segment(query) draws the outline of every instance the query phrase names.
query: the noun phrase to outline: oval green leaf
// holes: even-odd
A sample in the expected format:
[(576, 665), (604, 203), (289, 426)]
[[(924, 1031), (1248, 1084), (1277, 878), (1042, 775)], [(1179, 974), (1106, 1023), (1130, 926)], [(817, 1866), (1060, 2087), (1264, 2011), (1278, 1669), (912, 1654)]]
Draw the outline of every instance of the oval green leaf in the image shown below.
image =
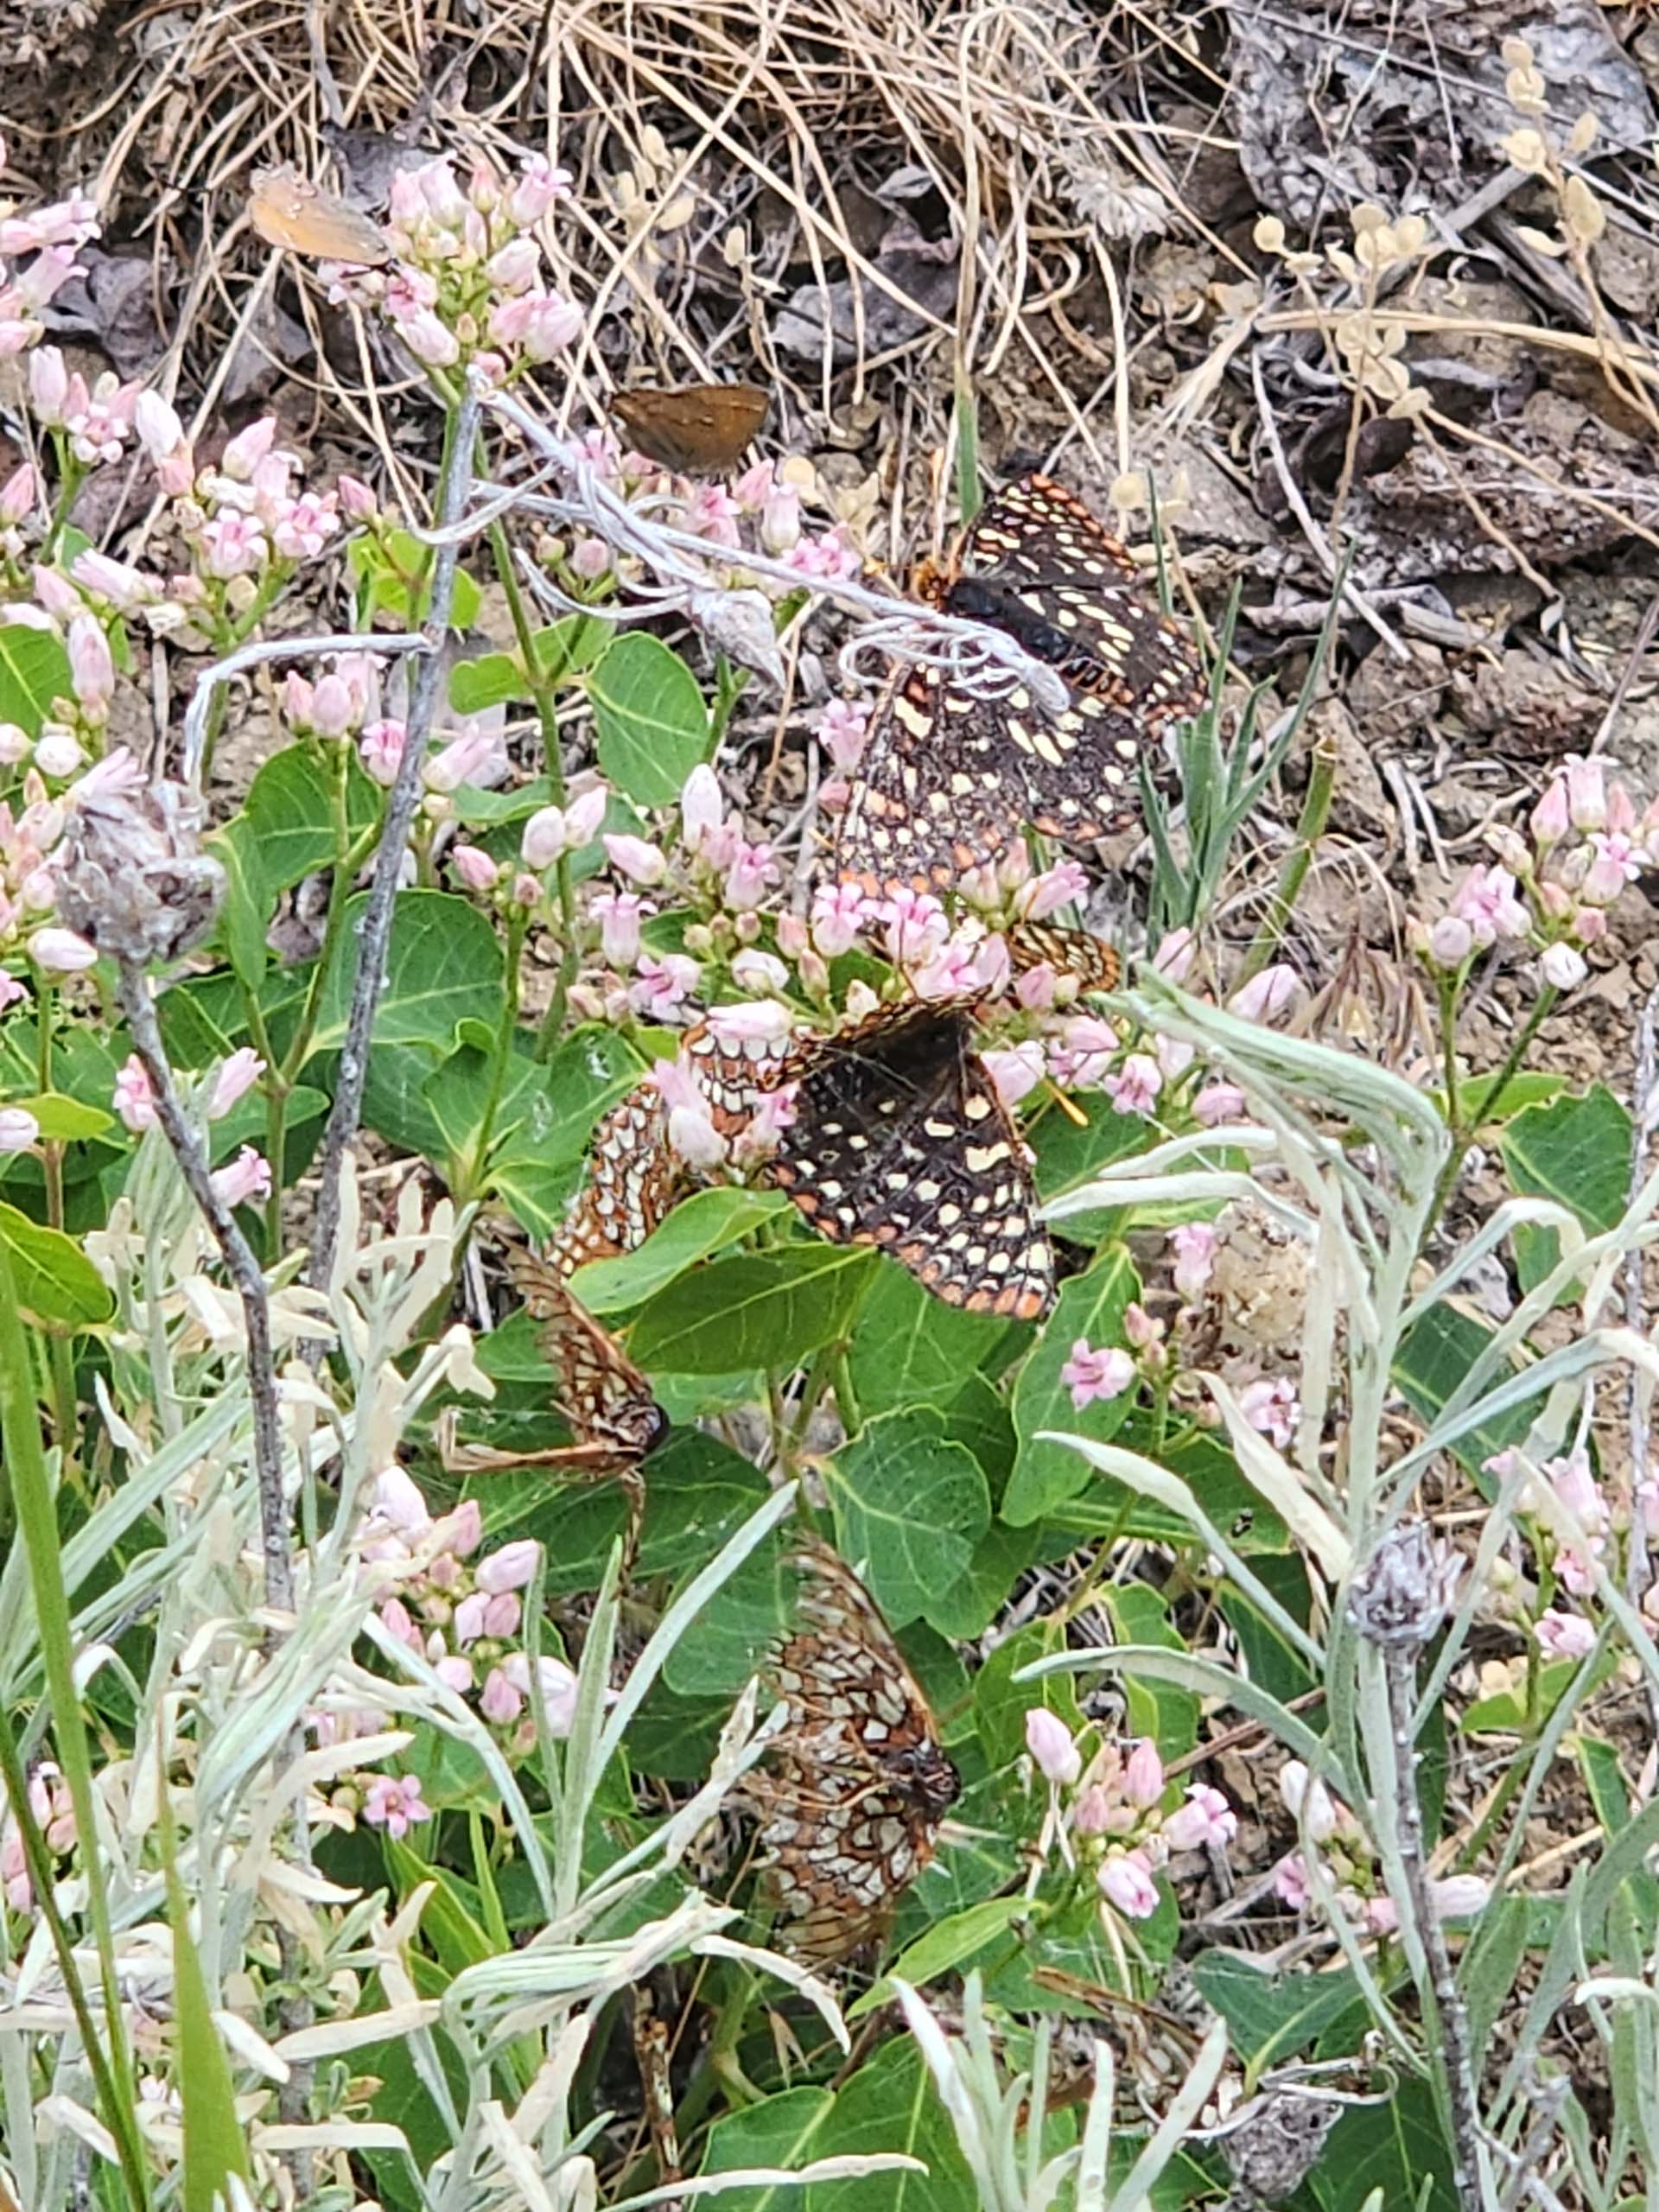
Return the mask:
[(844, 1335), (873, 1276), (874, 1257), (868, 1249), (814, 1246), (730, 1258), (682, 1275), (644, 1308), (630, 1337), (630, 1353), (645, 1370), (692, 1375), (723, 1375), (755, 1367), (785, 1370)]
[(639, 805), (664, 805), (676, 802), (691, 770), (708, 756), (710, 734), (708, 710), (695, 679), (683, 663), (657, 639), (639, 632), (619, 636), (604, 652), (586, 681), (595, 719), (595, 747), (601, 766), (614, 785)]
[(10, 1258), (18, 1304), (33, 1318), (50, 1327), (82, 1328), (101, 1325), (111, 1316), (112, 1301), (106, 1286), (77, 1243), (63, 1232), (35, 1223), (13, 1206), (0, 1202), (0, 1241), (4, 1243)]

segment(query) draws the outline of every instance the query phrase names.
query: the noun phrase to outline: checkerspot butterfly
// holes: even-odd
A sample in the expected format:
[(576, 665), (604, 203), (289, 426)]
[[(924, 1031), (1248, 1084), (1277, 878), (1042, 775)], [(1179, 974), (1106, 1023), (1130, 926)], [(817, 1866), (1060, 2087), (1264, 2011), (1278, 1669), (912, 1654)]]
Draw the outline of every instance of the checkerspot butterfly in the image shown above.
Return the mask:
[(640, 1463), (669, 1434), (670, 1419), (653, 1397), (649, 1383), (616, 1341), (575, 1297), (560, 1267), (499, 1236), (493, 1240), (504, 1256), (509, 1277), (537, 1327), (537, 1342), (556, 1380), (555, 1408), (571, 1430), (571, 1443), (539, 1450), (503, 1452), (476, 1444), (451, 1450), (447, 1461), (454, 1472), (475, 1473), (510, 1467), (549, 1467), (593, 1479), (616, 1478), (628, 1492), (629, 1518), (624, 1545), (623, 1573), (626, 1580), (636, 1555), (645, 1501)]
[(765, 1766), (746, 1777), (743, 1791), (760, 1821), (759, 1842), (769, 1863), (766, 1881), (785, 1923), (785, 1942), (802, 1958), (829, 1960), (846, 1956), (876, 1935), (903, 1891), (934, 1856), (941, 1826), (960, 1792), (960, 1777), (940, 1746), (936, 1722), (881, 1614), (858, 1578), (829, 1546), (803, 1535), (788, 1556), (798, 1589), (795, 1625), (769, 1658), (767, 1681), (788, 1714)]
[(781, 1065), (777, 1081), (796, 1084), (794, 1116), (767, 1170), (813, 1228), (833, 1242), (868, 1244), (887, 1251), (949, 1304), (1028, 1319), (1045, 1314), (1054, 1300), (1054, 1256), (1035, 1219), (1038, 1199), (1025, 1147), (972, 1044), (971, 997), (887, 1005), (839, 1035), (814, 1039)]
[(897, 675), (877, 711), (868, 749), (839, 827), (835, 861), (837, 875), (877, 895), (902, 887), (948, 888), (963, 870), (995, 857), (1023, 822), (1068, 842), (1086, 843), (1134, 822), (1135, 763), (1168, 722), (1198, 710), (1205, 697), (1198, 664), (1175, 626), (1135, 595), (1133, 565), (1121, 546), (1070, 493), (1040, 476), (1026, 479), (989, 503), (945, 566), (925, 579), (923, 592), (944, 609), (1000, 626), (1062, 676), (1070, 696), (1061, 712), (1046, 714), (1022, 683), (994, 700), (961, 690), (940, 669), (919, 665)]

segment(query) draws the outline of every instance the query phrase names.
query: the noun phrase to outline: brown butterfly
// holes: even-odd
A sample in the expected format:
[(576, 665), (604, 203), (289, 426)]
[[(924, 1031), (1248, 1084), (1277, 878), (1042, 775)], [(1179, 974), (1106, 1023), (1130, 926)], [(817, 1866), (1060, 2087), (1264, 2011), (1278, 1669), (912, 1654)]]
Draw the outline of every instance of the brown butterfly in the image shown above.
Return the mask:
[(304, 178), (292, 163), (254, 171), (248, 213), (255, 231), (266, 243), (305, 257), (371, 267), (383, 265), (393, 257), (378, 223), (335, 194)]
[(639, 1465), (669, 1434), (669, 1417), (653, 1398), (648, 1382), (612, 1337), (575, 1297), (555, 1267), (498, 1233), (492, 1236), (534, 1323), (541, 1349), (559, 1385), (555, 1406), (571, 1428), (572, 1444), (510, 1453), (480, 1446), (452, 1448), (445, 1454), (450, 1471), (468, 1474), (508, 1467), (547, 1466), (594, 1480), (615, 1478), (625, 1487), (630, 1505), (621, 1573), (627, 1580), (637, 1553), (645, 1506), (645, 1485)]
[(742, 382), (733, 384), (700, 384), (675, 388), (640, 388), (612, 395), (609, 407), (639, 453), (677, 474), (702, 477), (721, 475), (734, 468), (763, 425), (770, 405), (770, 394), (760, 387)]
[(958, 1773), (940, 1746), (938, 1725), (885, 1620), (856, 1573), (827, 1545), (803, 1534), (790, 1557), (799, 1583), (795, 1625), (770, 1657), (766, 1680), (786, 1707), (786, 1719), (764, 1767), (746, 1777), (742, 1788), (747, 1806), (761, 1819), (760, 1842), (768, 1864), (767, 1885), (784, 1920), (785, 1948), (802, 1959), (835, 1961), (877, 1936), (903, 1892), (934, 1858), (942, 1824), (962, 1789)]

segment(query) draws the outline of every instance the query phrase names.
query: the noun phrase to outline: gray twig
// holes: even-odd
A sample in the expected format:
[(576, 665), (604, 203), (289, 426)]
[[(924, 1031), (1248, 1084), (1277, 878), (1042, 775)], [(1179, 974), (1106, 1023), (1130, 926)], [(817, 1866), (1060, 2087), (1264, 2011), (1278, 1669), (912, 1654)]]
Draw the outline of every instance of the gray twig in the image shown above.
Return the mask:
[[(389, 798), (366, 908), (360, 926), (346, 1039), (320, 1158), (321, 1185), (307, 1281), (315, 1287), (326, 1288), (334, 1264), (340, 1217), (340, 1181), (346, 1152), (359, 1128), (367, 1075), (372, 1029), (383, 982), (395, 902), (408, 842), (422, 787), (422, 774), (444, 672), (441, 649), (452, 612), (460, 551), (458, 540), (441, 543), (435, 559), (429, 607), (422, 640), (424, 652), (413, 686), (404, 748)], [(479, 412), (477, 397), (469, 391), (456, 411), (440, 490), (438, 523), (445, 527), (458, 519), (470, 487)], [(361, 650), (378, 650), (381, 639), (359, 640)]]
[(289, 1517), (283, 1493), (281, 1443), (268, 1287), (260, 1264), (231, 1210), (213, 1185), (206, 1143), (185, 1110), (165, 1050), (143, 964), (124, 959), (118, 962), (118, 999), (151, 1088), (157, 1119), (192, 1196), (211, 1230), (242, 1305), (247, 1346), (246, 1365), (253, 1420), (254, 1458), (259, 1497), (265, 1595), (271, 1610), (291, 1616), (295, 1604)]

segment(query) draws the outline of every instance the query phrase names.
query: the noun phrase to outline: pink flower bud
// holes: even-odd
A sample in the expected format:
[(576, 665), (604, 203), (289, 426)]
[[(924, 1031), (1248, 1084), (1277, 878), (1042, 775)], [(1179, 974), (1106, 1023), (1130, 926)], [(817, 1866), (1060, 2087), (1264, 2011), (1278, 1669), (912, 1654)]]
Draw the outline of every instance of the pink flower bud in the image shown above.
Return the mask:
[(1234, 1084), (1217, 1081), (1204, 1086), (1192, 1098), (1192, 1109), (1195, 1119), (1203, 1127), (1212, 1128), (1236, 1118), (1245, 1111), (1247, 1103), (1244, 1092)]
[(384, 788), (390, 788), (395, 780), (405, 744), (405, 726), (401, 721), (384, 719), (368, 724), (361, 733), (360, 753), (365, 770), (372, 780)]
[(227, 442), (219, 462), (222, 473), (234, 482), (251, 482), (257, 466), (270, 454), (275, 445), (277, 427), (275, 416), (268, 416), (256, 421)]
[(100, 725), (105, 717), (114, 687), (115, 670), (103, 626), (93, 618), (82, 614), (70, 622), (67, 644), (72, 686), (76, 698), (89, 721)]
[(1011, 1108), (1043, 1080), (1046, 1071), (1044, 1051), (1041, 1041), (1033, 1039), (1009, 1048), (984, 1048), (980, 1055), (1003, 1105)]
[(213, 1188), (226, 1205), (233, 1207), (269, 1198), (273, 1185), (270, 1165), (255, 1148), (245, 1145), (233, 1160), (213, 1174)]
[(535, 1574), (540, 1558), (540, 1544), (533, 1540), (520, 1540), (505, 1545), (480, 1561), (476, 1572), (476, 1587), (491, 1595), (521, 1588), (528, 1585)]
[(81, 972), (94, 966), (99, 957), (94, 947), (71, 930), (48, 926), (35, 932), (28, 942), (29, 955), (39, 968), (49, 973), (66, 974)]
[(1588, 973), (1587, 964), (1579, 952), (1566, 942), (1558, 942), (1546, 948), (1541, 958), (1540, 968), (1543, 979), (1557, 990), (1571, 990), (1584, 982)]
[(1274, 1019), (1296, 1001), (1303, 988), (1296, 971), (1285, 963), (1278, 963), (1262, 970), (1230, 999), (1227, 1008), (1240, 1019), (1266, 1022)]
[(153, 1093), (146, 1071), (136, 1054), (130, 1056), (117, 1075), (112, 1098), (113, 1109), (128, 1130), (138, 1133), (154, 1125), (156, 1116)]
[(1428, 947), (1430, 957), (1437, 966), (1449, 971), (1459, 968), (1473, 949), (1475, 934), (1469, 922), (1454, 914), (1446, 914), (1432, 924), (1428, 935)]
[(1305, 1763), (1293, 1758), (1283, 1763), (1277, 1783), (1281, 1800), (1304, 1828), (1310, 1840), (1316, 1843), (1327, 1841), (1336, 1832), (1337, 1820), (1334, 1802), (1323, 1783), (1312, 1777)]
[(29, 519), (41, 501), (42, 489), (38, 470), (25, 461), (12, 472), (0, 488), (0, 526), (16, 526)]
[(722, 798), (715, 772), (707, 763), (700, 763), (691, 771), (681, 795), (682, 840), (687, 849), (695, 854), (700, 850), (706, 836), (721, 828), (724, 812)]
[[(544, 1657), (540, 1660), (540, 1685), (551, 1733), (557, 1738), (568, 1737), (575, 1718), (576, 1698), (576, 1677), (569, 1667), (556, 1659)], [(527, 1655), (515, 1653), (504, 1662), (504, 1669), (512, 1685), (528, 1696), (531, 1680), (530, 1662)]]
[(516, 1592), (499, 1592), (487, 1598), (482, 1633), (493, 1638), (503, 1639), (517, 1634), (524, 1612), (521, 1602)]
[(524, 1696), (509, 1681), (503, 1669), (498, 1667), (492, 1669), (486, 1680), (480, 1699), (480, 1709), (486, 1720), (496, 1726), (511, 1726), (518, 1720), (524, 1709)]
[(1025, 1719), (1025, 1738), (1027, 1749), (1045, 1778), (1056, 1786), (1069, 1786), (1077, 1781), (1081, 1771), (1081, 1756), (1071, 1733), (1056, 1714), (1044, 1707), (1028, 1708)]
[(328, 737), (344, 736), (354, 725), (358, 718), (359, 703), (351, 686), (338, 673), (327, 672), (319, 678), (314, 689), (310, 717), (311, 724), (319, 734)]
[(37, 421), (45, 428), (62, 428), (64, 423), (64, 410), (69, 391), (69, 378), (63, 355), (58, 347), (43, 346), (35, 349), (29, 357), (28, 374), (30, 405)]
[(1165, 1786), (1162, 1763), (1154, 1744), (1149, 1738), (1138, 1741), (1126, 1764), (1123, 1778), (1123, 1793), (1128, 1802), (1141, 1808), (1148, 1808), (1158, 1802)]
[(1223, 1794), (1211, 1786), (1201, 1784), (1188, 1789), (1185, 1802), (1165, 1819), (1161, 1833), (1171, 1850), (1182, 1851), (1204, 1847), (1224, 1848), (1237, 1833), (1238, 1817)]
[(1096, 1782), (1089, 1784), (1078, 1796), (1072, 1808), (1071, 1825), (1075, 1833), (1085, 1836), (1099, 1835), (1110, 1832), (1115, 1810), (1111, 1796), (1103, 1783)]
[(458, 844), (451, 850), (450, 861), (458, 878), (466, 887), (476, 893), (486, 893), (494, 888), (500, 873), (498, 864), (480, 848), (466, 844)]
[(489, 1599), (482, 1591), (476, 1591), (458, 1601), (450, 1624), (451, 1635), (457, 1646), (463, 1648), (475, 1642), (483, 1632)]
[(1607, 823), (1607, 800), (1605, 762), (1599, 759), (1570, 756), (1565, 764), (1564, 777), (1567, 800), (1572, 824), (1581, 832), (1602, 830)]
[(661, 883), (667, 872), (666, 858), (658, 847), (632, 835), (607, 834), (602, 840), (611, 864), (632, 880), (647, 888)]
[(244, 1046), (231, 1053), (219, 1071), (207, 1106), (208, 1119), (218, 1120), (228, 1113), (257, 1082), (265, 1071), (266, 1063), (250, 1047)]
[(1173, 1274), (1174, 1287), (1183, 1298), (1191, 1300), (1202, 1294), (1209, 1281), (1217, 1243), (1216, 1231), (1207, 1224), (1191, 1223), (1169, 1232), (1167, 1240), (1176, 1262)]
[(641, 941), (641, 918), (646, 908), (635, 893), (620, 892), (597, 896), (592, 902), (589, 912), (601, 925), (602, 953), (608, 965), (624, 973), (632, 968), (639, 956)]
[(343, 474), (336, 479), (335, 489), (340, 512), (352, 524), (364, 524), (374, 522), (379, 512), (378, 499), (372, 487), (353, 475)]
[(1158, 1910), (1159, 1894), (1146, 1856), (1137, 1851), (1103, 1860), (1097, 1875), (1098, 1885), (1105, 1899), (1127, 1918), (1136, 1920), (1150, 1918)]
[(1553, 779), (1531, 813), (1529, 826), (1535, 843), (1542, 849), (1548, 849), (1567, 835), (1571, 824), (1571, 813), (1566, 778), (1559, 776)]
[(1060, 1372), (1060, 1382), (1069, 1389), (1075, 1410), (1083, 1411), (1096, 1399), (1109, 1400), (1122, 1395), (1135, 1382), (1136, 1366), (1129, 1353), (1119, 1347), (1095, 1350), (1084, 1338), (1077, 1338)]
[(423, 1535), (432, 1525), (431, 1516), (423, 1492), (402, 1467), (394, 1464), (384, 1469), (377, 1478), (373, 1496), (374, 1516), (404, 1534)]
[(493, 758), (498, 746), (495, 737), (487, 732), (475, 729), (448, 743), (424, 765), (422, 780), (428, 791), (447, 796), (474, 779)]

